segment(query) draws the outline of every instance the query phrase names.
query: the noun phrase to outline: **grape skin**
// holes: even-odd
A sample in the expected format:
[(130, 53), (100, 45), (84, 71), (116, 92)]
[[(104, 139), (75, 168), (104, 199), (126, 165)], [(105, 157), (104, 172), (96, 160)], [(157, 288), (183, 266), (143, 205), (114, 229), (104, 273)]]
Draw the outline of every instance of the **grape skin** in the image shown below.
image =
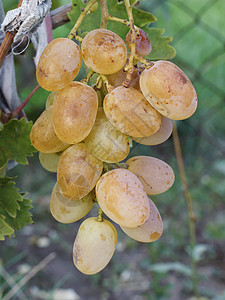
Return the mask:
[(45, 169), (50, 172), (57, 172), (58, 163), (61, 155), (62, 154), (61, 152), (55, 153), (47, 153), (39, 152), (39, 159), (40, 163), (44, 169)]
[(154, 133), (159, 130), (161, 123), (161, 116), (148, 102), (141, 93), (133, 88), (126, 88), (121, 86), (116, 88), (105, 97), (103, 105), (106, 116), (115, 128), (128, 135), (136, 137), (141, 137), (148, 136)]
[(154, 108), (161, 114), (171, 119), (177, 120), (181, 120), (189, 118), (195, 111), (197, 107), (197, 97), (196, 92), (190, 80), (181, 69), (171, 62), (167, 61), (158, 61), (149, 69), (145, 69), (140, 77), (140, 87), (142, 92), (145, 97)]
[(91, 192), (83, 198), (78, 201), (73, 201), (64, 197), (60, 191), (57, 182), (54, 187), (51, 195), (50, 206), (50, 211), (52, 215), (58, 222), (67, 224), (75, 222), (79, 220), (89, 213), (89, 212), (92, 208), (94, 204), (94, 194), (95, 193)]
[(127, 170), (123, 169), (116, 169), (106, 173), (102, 176), (97, 183), (96, 188), (96, 194), (97, 200), (101, 208), (106, 215), (112, 220), (121, 226), (132, 227), (130, 228), (139, 226), (144, 223), (147, 219), (149, 215), (149, 200), (142, 184), (138, 178), (131, 172)]
[(127, 136), (119, 131), (114, 127), (112, 125), (106, 117), (102, 107), (99, 107), (95, 123), (90, 133), (84, 142), (88, 147), (93, 154), (98, 158), (103, 161), (111, 163), (121, 161), (126, 158), (129, 153), (130, 149), (129, 144), (129, 140)]
[(158, 210), (156, 206), (151, 199), (149, 199), (150, 207), (150, 213), (148, 218), (145, 223), (135, 228), (129, 228), (121, 226), (121, 228), (128, 236), (137, 241), (146, 243), (153, 242), (160, 238), (163, 232), (163, 222)]
[(60, 140), (70, 144), (75, 144), (80, 142), (86, 138), (90, 132), (94, 124), (97, 113), (98, 105), (98, 98), (97, 94), (94, 89), (89, 86), (76, 81), (71, 83), (66, 87), (58, 92), (55, 98), (53, 105), (53, 125), (56, 133)]
[[(151, 52), (152, 48), (151, 43), (146, 33), (141, 29), (139, 29), (139, 34), (137, 35), (136, 33), (136, 43), (135, 41), (136, 46), (135, 51), (137, 55), (143, 56), (143, 57), (148, 55)], [(131, 40), (131, 29), (126, 36), (126, 41), (128, 49), (131, 51), (131, 46), (130, 48)]]
[(109, 30), (105, 29), (96, 29), (89, 32), (85, 37), (82, 42), (81, 48), (84, 62), (91, 70), (100, 74), (111, 74), (115, 73), (121, 69), (124, 65), (126, 61), (127, 57), (127, 51), (126, 46), (123, 40), (115, 33)]
[(171, 136), (173, 128), (173, 125), (171, 120), (163, 116), (162, 115), (161, 121), (161, 125), (158, 131), (151, 135), (147, 137), (138, 138), (136, 137), (131, 137), (133, 140), (140, 144), (147, 145), (156, 145), (160, 144), (164, 142)]
[(76, 77), (81, 67), (82, 59), (81, 51), (77, 44), (71, 40), (66, 38), (57, 38), (50, 42), (44, 50), (40, 58), (37, 66), (36, 73), (37, 80), (40, 86), (46, 90), (51, 91), (57, 91), (63, 88)]
[(83, 273), (87, 275), (92, 275), (97, 273), (104, 269), (111, 259), (115, 251), (117, 242), (117, 233), (115, 228), (111, 222), (104, 220), (101, 223), (92, 217), (85, 220), (81, 225), (79, 229), (74, 243), (73, 250), (73, 261), (78, 270)]
[(78, 200), (82, 198), (88, 194), (94, 187), (102, 172), (103, 166), (103, 162), (98, 159), (92, 155), (86, 145), (82, 143), (80, 143), (70, 147), (64, 151), (59, 161), (57, 175), (57, 181), (60, 189), (64, 196), (69, 199)]
[(160, 194), (166, 191), (173, 185), (175, 177), (172, 168), (168, 164), (163, 161), (153, 157), (147, 156), (136, 156), (125, 161), (128, 166), (128, 170), (135, 174), (139, 178), (143, 185), (147, 194), (152, 195)]
[(53, 91), (55, 92), (51, 92), (48, 97), (46, 101), (45, 106), (46, 109), (52, 105), (53, 105), (54, 100), (57, 93), (57, 91)]
[(43, 111), (43, 112), (36, 121), (33, 126), (30, 133), (30, 139), (32, 144), (38, 151), (46, 153), (54, 153), (62, 151), (68, 147), (69, 146), (68, 144), (61, 141), (57, 136), (54, 130), (52, 120), (52, 106), (47, 109)]

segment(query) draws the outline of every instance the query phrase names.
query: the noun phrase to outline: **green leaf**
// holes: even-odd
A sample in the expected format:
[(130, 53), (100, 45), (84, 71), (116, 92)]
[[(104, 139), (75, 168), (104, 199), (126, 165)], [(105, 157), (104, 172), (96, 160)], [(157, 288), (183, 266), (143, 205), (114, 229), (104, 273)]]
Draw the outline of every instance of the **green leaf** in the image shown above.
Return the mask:
[(22, 196), (18, 193), (18, 189), (13, 185), (16, 184), (12, 181), (12, 178), (6, 177), (4, 178), (0, 178), (0, 207), (6, 211), (11, 217), (15, 218), (18, 210), (20, 209), (18, 202), (23, 200)]
[(187, 276), (191, 276), (191, 269), (185, 265), (181, 263), (177, 262), (173, 262), (175, 263), (164, 263), (152, 264), (154, 265), (150, 266), (150, 270), (159, 273), (167, 273), (171, 271), (175, 271), (179, 273), (183, 274)]
[(12, 227), (16, 230), (21, 230), (21, 228), (26, 226), (27, 223), (33, 223), (32, 219), (32, 215), (29, 210), (33, 207), (31, 204), (31, 200), (27, 199), (23, 199), (22, 202), (19, 202), (20, 209), (17, 212), (16, 218), (13, 218), (9, 216), (6, 217), (5, 221)]
[(152, 60), (166, 59), (170, 59), (174, 57), (176, 55), (176, 51), (170, 44), (171, 40), (172, 42), (172, 37), (168, 37), (160, 36), (164, 33), (164, 29), (152, 28), (144, 28), (143, 30), (145, 31), (151, 42), (152, 47), (152, 51), (151, 52), (146, 58)]
[(31, 145), (30, 138), (30, 133), (32, 125), (32, 122), (26, 122), (25, 117), (19, 120), (15, 119), (10, 120), (7, 124), (4, 125), (4, 129), (0, 133), (0, 166), (3, 166), (7, 161), (12, 159), (16, 160), (19, 164), (28, 164), (26, 156), (32, 156), (36, 149)]
[[(97, 11), (86, 16), (79, 28), (82, 32), (88, 32), (92, 30), (100, 27), (101, 19), (101, 11), (100, 6)], [(157, 19), (151, 14), (147, 12), (134, 8), (133, 13), (134, 21), (136, 26), (141, 27), (156, 21)], [(109, 0), (107, 1), (109, 12), (110, 14), (116, 17), (123, 19), (128, 19), (125, 6), (123, 2), (119, 3), (115, 0)], [(79, 16), (81, 11), (86, 5), (81, 0), (72, 0), (72, 9), (70, 13), (68, 13), (69, 19), (70, 17), (71, 22), (75, 23)], [(121, 38), (125, 40), (127, 32), (129, 31), (129, 28), (126, 26), (117, 22), (112, 21), (108, 21), (108, 25), (107, 28), (118, 34)]]
[(0, 216), (0, 240), (5, 240), (4, 236), (7, 235), (12, 235), (14, 232), (13, 228), (8, 225), (4, 220), (3, 216), (1, 214)]
[[(164, 29), (153, 28), (149, 28), (149, 25), (157, 20), (153, 15), (148, 12), (135, 8), (133, 8), (133, 13), (135, 25), (141, 28), (145, 31), (149, 38), (151, 42), (153, 50), (147, 58), (152, 60), (163, 59), (169, 59), (173, 58), (176, 54), (175, 49), (169, 44), (173, 39), (170, 37), (166, 37), (160, 36), (164, 33)], [(101, 13), (100, 5), (97, 11), (86, 16), (79, 29), (85, 34), (80, 33), (83, 37), (87, 32), (100, 27)], [(117, 0), (108, 0), (107, 2), (110, 15), (123, 19), (128, 19), (126, 9), (123, 1), (118, 4)], [(112, 21), (108, 21), (107, 28), (112, 31), (117, 33), (124, 41), (129, 30), (128, 27), (120, 23)], [(73, 3), (72, 10), (68, 15), (71, 21), (71, 22), (75, 23), (79, 16), (81, 11), (86, 5), (80, 0), (73, 0), (72, 3)]]
[(29, 210), (32, 208), (31, 201), (28, 199), (24, 199), (22, 195), (14, 185), (13, 178), (6, 177), (4, 178), (0, 178), (0, 240), (4, 240), (4, 236), (8, 236), (11, 237), (14, 233), (15, 230), (19, 230), (23, 227), (28, 223), (32, 223), (33, 222), (31, 217), (32, 215)]

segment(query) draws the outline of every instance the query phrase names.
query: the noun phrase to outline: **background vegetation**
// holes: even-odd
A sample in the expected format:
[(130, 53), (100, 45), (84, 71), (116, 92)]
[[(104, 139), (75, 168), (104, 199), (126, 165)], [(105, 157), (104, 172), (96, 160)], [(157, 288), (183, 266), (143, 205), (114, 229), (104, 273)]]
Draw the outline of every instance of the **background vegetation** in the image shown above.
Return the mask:
[[(9, 172), (9, 176), (19, 175), (16, 182), (20, 190), (29, 191), (29, 196), (33, 201), (33, 214), (34, 224), (27, 227), (17, 234), (16, 238), (1, 243), (0, 250), (1, 261), (0, 270), (0, 296), (8, 291), (20, 279), (52, 252), (56, 254), (54, 259), (48, 264), (43, 263), (43, 269), (27, 282), (13, 299), (55, 299), (69, 300), (79, 299), (122, 299), (126, 298), (134, 300), (178, 300), (189, 299), (192, 295), (190, 273), (190, 249), (187, 212), (177, 165), (172, 138), (166, 142), (160, 146), (148, 147), (135, 144), (130, 156), (139, 154), (154, 156), (168, 162), (174, 169), (177, 178), (172, 189), (164, 194), (152, 197), (161, 213), (165, 225), (164, 233), (160, 240), (152, 244), (142, 244), (132, 240), (119, 231), (119, 241), (116, 253), (108, 267), (99, 274), (91, 277), (80, 274), (73, 265), (71, 255), (73, 242), (80, 223), (65, 225), (57, 223), (50, 214), (48, 206), (50, 194), (56, 180), (55, 175), (47, 172), (39, 164), (37, 154), (29, 160), (29, 166), (18, 166)], [(225, 228), (224, 210), (225, 206), (225, 139), (225, 122), (224, 113), (225, 87), (224, 83), (225, 73), (225, 24), (224, 20), (225, 2), (221, 0), (185, 0), (142, 0), (140, 7), (153, 13), (158, 19), (154, 26), (165, 29), (165, 35), (173, 36), (172, 45), (176, 48), (177, 56), (172, 60), (187, 73), (197, 90), (199, 101), (198, 111), (189, 120), (177, 122), (190, 190), (194, 203), (194, 208), (197, 220), (197, 245), (194, 252), (194, 257), (198, 265), (199, 292), (202, 297), (215, 300), (225, 300), (225, 256), (224, 252)], [(33, 57), (34, 53), (31, 45), (24, 56), (15, 57), (18, 88), (21, 100), (25, 98), (36, 84)], [(35, 95), (25, 109), (28, 119), (35, 121), (43, 109), (48, 93), (40, 90)], [(55, 30), (54, 36), (65, 36), (71, 27), (71, 23)], [(16, 6), (16, 0), (3, 0), (5, 11)], [(71, 1), (53, 1), (54, 8)], [(59, 296), (59, 289), (64, 289), (64, 296)]]

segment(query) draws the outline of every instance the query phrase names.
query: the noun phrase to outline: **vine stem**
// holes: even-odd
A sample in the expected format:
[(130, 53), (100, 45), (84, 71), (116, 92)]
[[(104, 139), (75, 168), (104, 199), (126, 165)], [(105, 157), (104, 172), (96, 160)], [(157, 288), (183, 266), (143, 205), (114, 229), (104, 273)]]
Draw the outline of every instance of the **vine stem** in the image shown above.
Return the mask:
[(100, 207), (99, 205), (98, 214), (96, 219), (98, 222), (102, 222), (103, 220), (103, 212), (101, 208)]
[(127, 13), (129, 20), (130, 27), (131, 33), (130, 53), (129, 62), (127, 68), (126, 66), (127, 72), (127, 73), (125, 81), (123, 82), (123, 86), (128, 87), (129, 87), (131, 80), (132, 74), (134, 69), (133, 60), (134, 62), (134, 57), (136, 50), (136, 33), (134, 23), (133, 15), (132, 11), (132, 7), (129, 0), (124, 0)]
[(106, 28), (107, 26), (107, 19), (109, 15), (107, 4), (106, 0), (99, 0), (101, 8), (101, 28)]
[(175, 121), (173, 121), (173, 140), (178, 166), (183, 188), (184, 196), (186, 200), (187, 207), (188, 213), (189, 231), (190, 235), (191, 257), (192, 280), (193, 290), (196, 297), (198, 297), (198, 279), (196, 267), (196, 262), (193, 256), (194, 247), (196, 246), (196, 229), (195, 224), (196, 218), (194, 213), (192, 200), (188, 185), (185, 169), (184, 164), (181, 148), (180, 141), (178, 133), (177, 126)]
[[(5, 58), (9, 52), (12, 44), (13, 42), (14, 37), (14, 33), (10, 32), (6, 32), (5, 36), (1, 45), (0, 46), (0, 69), (2, 65)], [(20, 0), (17, 6), (18, 9), (21, 5), (23, 0)]]
[(10, 115), (10, 119), (15, 118), (20, 111), (25, 107), (32, 97), (40, 87), (40, 85), (37, 85), (31, 92), (23, 102), (23, 103), (16, 108)]
[[(114, 21), (120, 23), (129, 27), (130, 27), (130, 22), (128, 20), (119, 18), (117, 17), (111, 16), (113, 15), (108, 15), (107, 18), (108, 21)], [(134, 25), (134, 28), (137, 33), (141, 32), (140, 31), (140, 28)]]
[(90, 0), (85, 7), (81, 12), (81, 13), (74, 26), (70, 32), (67, 38), (72, 39), (75, 37), (77, 38), (77, 37), (76, 33), (79, 27), (86, 16), (89, 12), (92, 6), (97, 2), (99, 1), (97, 0)]

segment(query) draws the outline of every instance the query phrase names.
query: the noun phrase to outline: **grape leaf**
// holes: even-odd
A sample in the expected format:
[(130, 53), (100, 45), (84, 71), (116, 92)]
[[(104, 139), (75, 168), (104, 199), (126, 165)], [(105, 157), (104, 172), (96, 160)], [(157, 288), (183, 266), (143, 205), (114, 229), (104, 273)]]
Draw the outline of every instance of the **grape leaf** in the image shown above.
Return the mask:
[(6, 222), (12, 227), (16, 230), (20, 230), (21, 228), (26, 226), (27, 223), (33, 223), (31, 216), (33, 216), (32, 215), (29, 210), (33, 207), (30, 203), (31, 203), (31, 200), (27, 199), (23, 199), (22, 202), (19, 202), (20, 209), (17, 211), (16, 218), (13, 218), (8, 215), (5, 219), (5, 223)]
[(14, 233), (15, 230), (19, 230), (23, 227), (28, 223), (32, 223), (33, 222), (31, 217), (32, 215), (29, 210), (32, 208), (30, 199), (24, 199), (22, 195), (18, 191), (18, 190), (14, 185), (15, 183), (11, 180), (14, 179), (9, 177), (0, 178), (0, 192), (1, 190), (0, 197), (0, 240), (4, 240), (4, 236), (8, 236), (11, 237)]
[(15, 218), (18, 210), (20, 209), (18, 202), (23, 200), (23, 197), (18, 193), (18, 189), (14, 186), (15, 183), (11, 180), (14, 178), (7, 177), (3, 177), (5, 178), (0, 178), (0, 192), (1, 190), (0, 197), (0, 207), (6, 211), (11, 217)]
[(21, 164), (28, 164), (26, 156), (32, 156), (36, 150), (31, 144), (29, 134), (30, 136), (30, 131), (32, 126), (32, 122), (26, 122), (25, 117), (19, 120), (15, 119), (10, 120), (7, 124), (4, 125), (4, 129), (0, 133), (0, 166), (2, 166), (9, 160), (13, 159)]
[[(160, 36), (164, 33), (164, 29), (153, 28), (149, 28), (149, 25), (157, 20), (153, 15), (147, 12), (134, 7), (133, 9), (133, 13), (135, 25), (143, 29), (147, 34), (151, 42), (153, 50), (147, 58), (154, 60), (161, 59), (170, 59), (174, 57), (176, 53), (175, 49), (169, 44), (173, 39), (169, 37)], [(101, 13), (100, 5), (97, 11), (88, 15), (83, 21), (79, 29), (83, 34), (81, 32), (82, 37), (88, 32), (92, 30), (100, 27)], [(107, 2), (110, 15), (123, 19), (128, 19), (125, 6), (123, 2), (118, 3), (118, 0), (108, 0)], [(118, 34), (124, 41), (129, 30), (129, 28), (123, 24), (112, 21), (108, 21), (107, 28), (108, 29)], [(73, 0), (72, 10), (68, 15), (71, 21), (71, 22), (75, 23), (79, 16), (81, 11), (86, 5), (80, 0)]]
[(1, 214), (0, 217), (0, 240), (4, 240), (4, 238), (5, 240), (4, 235), (12, 235), (14, 232), (13, 228), (8, 225), (4, 220), (3, 216)]
[(164, 59), (168, 59), (172, 58), (176, 55), (176, 51), (170, 44), (170, 43), (172, 41), (172, 37), (168, 37), (160, 36), (164, 33), (164, 29), (152, 28), (144, 28), (144, 30), (149, 38), (151, 42), (152, 47), (152, 51), (151, 52), (146, 58), (152, 60)]

